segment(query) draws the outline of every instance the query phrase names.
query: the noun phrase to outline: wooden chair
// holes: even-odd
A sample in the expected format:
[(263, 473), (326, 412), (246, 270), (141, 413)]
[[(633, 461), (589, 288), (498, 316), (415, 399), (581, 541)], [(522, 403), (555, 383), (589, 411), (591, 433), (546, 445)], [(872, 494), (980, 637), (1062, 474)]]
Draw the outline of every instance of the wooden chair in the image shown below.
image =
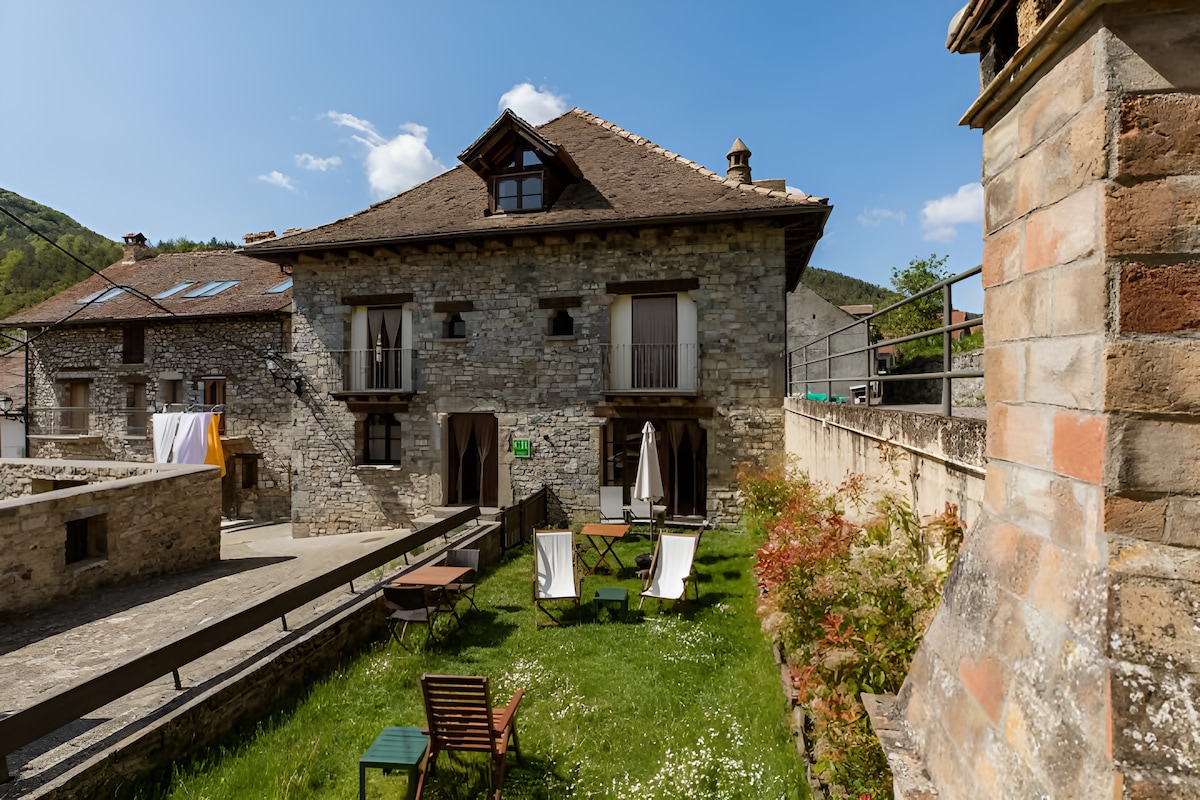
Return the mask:
[(574, 535), (570, 530), (560, 531), (535, 531), (534, 536), (535, 553), (533, 583), (533, 590), (535, 609), (535, 622), (539, 627), (537, 613), (538, 608), (555, 624), (562, 624), (560, 619), (555, 617), (543, 604), (550, 601), (572, 600), (578, 612), (580, 604), (580, 581)]
[[(427, 624), (430, 639), (436, 641), (433, 621), (440, 612), (439, 604), (430, 597), (426, 588), (419, 586), (384, 586), (383, 591), (385, 606), (389, 613), (388, 619), (391, 637), (407, 650), (409, 649), (402, 641), (408, 626), (412, 623)], [(396, 628), (402, 624), (400, 634), (396, 635)]]
[(473, 582), (477, 579), (480, 562), (480, 551), (476, 549), (455, 549), (446, 551), (444, 564), (448, 566), (468, 567), (472, 570), (470, 577), (472, 582), (462, 582), (449, 584), (446, 588), (453, 598), (465, 597), (474, 609), (479, 610), (473, 598), (477, 583)]
[(698, 601), (698, 589), (693, 571), (693, 563), (699, 540), (699, 534), (665, 532), (660, 535), (654, 554), (647, 583), (641, 594), (640, 609), (648, 597), (662, 600), (678, 600), (686, 598), (687, 583), (692, 583)]
[(427, 717), (428, 727), (421, 730), (430, 736), (429, 772), (434, 769), (440, 751), (486, 752), (491, 754), (490, 786), (493, 800), (499, 800), (503, 788), (507, 753), (510, 739), (517, 758), (521, 760), (516, 724), (516, 714), (525, 689), (518, 689), (505, 708), (492, 708), (487, 677), (478, 676), (424, 675), (420, 678)]

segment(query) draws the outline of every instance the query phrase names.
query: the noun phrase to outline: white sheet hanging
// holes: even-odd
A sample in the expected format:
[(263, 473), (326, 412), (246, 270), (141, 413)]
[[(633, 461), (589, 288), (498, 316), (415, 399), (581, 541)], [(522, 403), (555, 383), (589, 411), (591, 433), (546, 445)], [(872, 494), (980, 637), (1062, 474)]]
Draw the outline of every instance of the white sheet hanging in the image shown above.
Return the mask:
[(171, 463), (175, 441), (182, 413), (157, 413), (152, 415), (152, 421), (155, 461), (159, 463)]
[(208, 443), (208, 430), (213, 414), (206, 412), (190, 412), (182, 414), (175, 442), (172, 462), (183, 464), (204, 464), (206, 459)]

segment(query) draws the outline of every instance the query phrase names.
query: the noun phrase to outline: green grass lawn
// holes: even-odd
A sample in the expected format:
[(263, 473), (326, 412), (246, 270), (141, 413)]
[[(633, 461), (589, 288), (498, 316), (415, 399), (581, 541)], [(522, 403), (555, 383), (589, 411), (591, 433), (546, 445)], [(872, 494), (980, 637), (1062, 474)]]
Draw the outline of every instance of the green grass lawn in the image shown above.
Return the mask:
[[(404, 641), (416, 652), (381, 643), (311, 690), (290, 712), (261, 726), (257, 734), (176, 774), (169, 785), (143, 788), (141, 798), (352, 798), (358, 791), (357, 760), (385, 726), (425, 724), (418, 678), (424, 672), (490, 676), (494, 703), (502, 706), (519, 686), (527, 690), (517, 719), (523, 764), (510, 753), (505, 798), (807, 798), (803, 770), (786, 725), (787, 711), (778, 671), (754, 613), (757, 593), (751, 570), (754, 543), (740, 531), (706, 531), (697, 557), (700, 599), (659, 610), (657, 601), (647, 601), (644, 616), (631, 612), (626, 619), (535, 629), (532, 601), (532, 549), (527, 545), (487, 572), (476, 593), (479, 612), (468, 608), (457, 625), (449, 616), (438, 621), (439, 642), (426, 645), (424, 629), (410, 630)], [(487, 756), (443, 754), (426, 786), (426, 799), (486, 797)], [(582, 582), (585, 601), (600, 586), (626, 586), (635, 609), (639, 582), (628, 569), (620, 574), (595, 574)], [(368, 771), (368, 798), (403, 798), (404, 777)], [(635, 554), (650, 551), (646, 537), (618, 544), (617, 552), (631, 568)]]

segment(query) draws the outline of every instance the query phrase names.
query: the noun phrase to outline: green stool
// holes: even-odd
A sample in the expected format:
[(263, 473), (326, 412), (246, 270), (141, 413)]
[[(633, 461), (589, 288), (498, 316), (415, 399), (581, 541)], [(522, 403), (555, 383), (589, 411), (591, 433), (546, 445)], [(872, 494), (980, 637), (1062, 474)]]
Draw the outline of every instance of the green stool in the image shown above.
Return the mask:
[(406, 727), (388, 727), (380, 734), (359, 761), (360, 784), (359, 796), (360, 800), (365, 800), (365, 778), (367, 768), (381, 768), (386, 773), (395, 770), (406, 770), (408, 783), (407, 798), (411, 800), (416, 797), (419, 778), (428, 749), (429, 737), (416, 728)]
[(623, 613), (628, 611), (628, 590), (620, 587), (603, 587), (597, 589), (591, 601), (592, 607), (597, 615), (601, 609), (608, 609), (610, 616), (617, 613)]

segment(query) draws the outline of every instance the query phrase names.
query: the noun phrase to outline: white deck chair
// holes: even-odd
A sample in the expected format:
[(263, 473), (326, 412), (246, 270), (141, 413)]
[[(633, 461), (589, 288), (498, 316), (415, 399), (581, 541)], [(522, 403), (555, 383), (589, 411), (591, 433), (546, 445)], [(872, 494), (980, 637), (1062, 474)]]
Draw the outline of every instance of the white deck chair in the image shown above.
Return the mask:
[(550, 601), (572, 600), (578, 610), (580, 603), (580, 582), (574, 536), (570, 530), (560, 531), (535, 531), (534, 536), (535, 556), (533, 586), (535, 609), (535, 622), (540, 626), (537, 615), (538, 608), (556, 624), (561, 624), (560, 619), (554, 616), (542, 603)]
[(650, 576), (645, 589), (641, 594), (640, 609), (647, 597), (661, 601), (685, 599), (687, 583), (691, 582), (698, 601), (698, 589), (693, 572), (693, 561), (697, 549), (699, 537), (697, 533), (682, 533), (664, 532), (660, 537), (655, 550)]
[(600, 515), (602, 523), (625, 523), (625, 516), (623, 501), (623, 487), (617, 486), (601, 486), (599, 490), (600, 502)]

